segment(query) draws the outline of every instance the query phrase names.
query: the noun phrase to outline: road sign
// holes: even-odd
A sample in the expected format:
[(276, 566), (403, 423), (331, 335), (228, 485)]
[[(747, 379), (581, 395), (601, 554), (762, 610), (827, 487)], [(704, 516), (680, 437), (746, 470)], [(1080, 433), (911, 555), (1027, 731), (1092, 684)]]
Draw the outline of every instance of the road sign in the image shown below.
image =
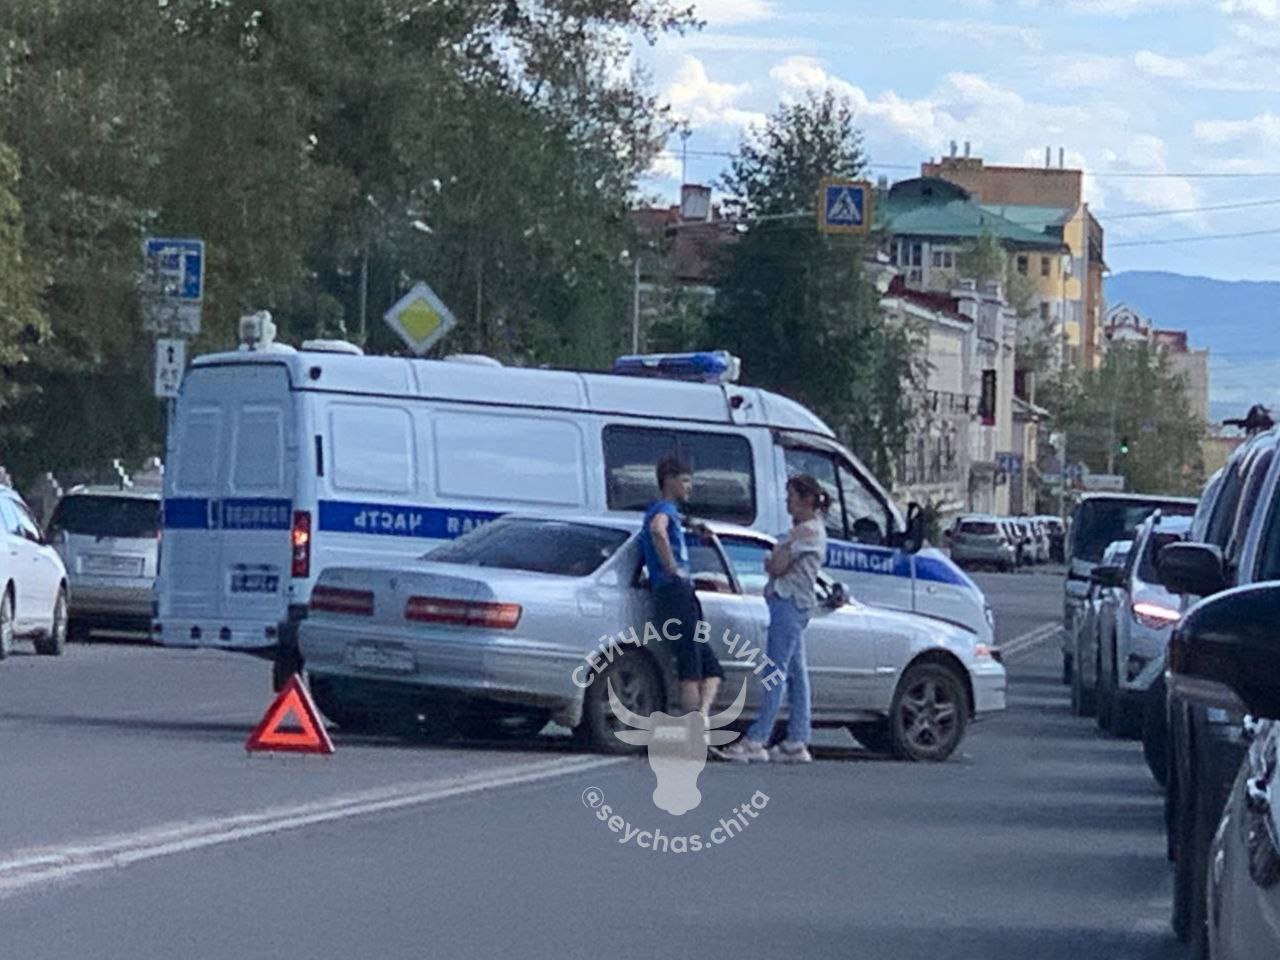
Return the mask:
[[(246, 741), (246, 751), (268, 751), (332, 754), (334, 749), (314, 701), (298, 675), (294, 674), (266, 712), (261, 722)], [(286, 729), (286, 722), (292, 717), (298, 729), (294, 730)]]
[(425, 282), (419, 282), (385, 314), (384, 320), (394, 330), (415, 353), (421, 356), (442, 339), (457, 323), (453, 314)]
[(1085, 474), (1085, 469), (1082, 463), (1077, 462), (1068, 464), (1066, 470), (1067, 479), (1075, 481), (1082, 480)]
[(1009, 452), (998, 452), (996, 455), (996, 461), (999, 468), (1003, 473), (1012, 476), (1020, 476), (1022, 472), (1023, 462), (1023, 458), (1021, 454)]
[(1122, 475), (1099, 474), (1091, 474), (1084, 479), (1084, 489), (1093, 492), (1124, 492), (1126, 484), (1125, 479)]
[(186, 363), (186, 340), (174, 338), (163, 338), (156, 341), (155, 360), (155, 379), (154, 388), (155, 396), (159, 398), (177, 398), (179, 389)]
[(869, 231), (872, 219), (872, 185), (865, 181), (855, 181), (826, 178), (821, 183), (818, 195), (818, 222), (820, 231), (830, 234), (848, 233), (853, 234), (864, 234)]
[(159, 334), (198, 335), (200, 331), (204, 281), (205, 247), (203, 240), (191, 238), (170, 238), (148, 237), (143, 242), (142, 296), (145, 326), (148, 331)]

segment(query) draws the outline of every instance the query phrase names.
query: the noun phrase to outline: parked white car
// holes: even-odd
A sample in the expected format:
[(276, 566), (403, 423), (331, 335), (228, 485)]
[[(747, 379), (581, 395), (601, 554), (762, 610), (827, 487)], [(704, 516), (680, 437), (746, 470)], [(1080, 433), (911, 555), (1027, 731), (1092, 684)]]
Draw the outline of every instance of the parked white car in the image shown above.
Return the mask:
[(15, 490), (0, 485), (0, 659), (8, 656), (17, 638), (31, 638), (40, 655), (61, 655), (66, 643), (68, 615), (68, 593), (66, 572), (62, 560), (40, 531), (39, 525), (29, 508)]
[[(627, 710), (645, 716), (678, 702), (670, 645), (611, 646), (608, 641), (635, 630), (642, 638), (651, 615), (651, 597), (644, 584), (638, 519), (507, 516), (439, 548), (417, 562), (400, 560), (395, 566), (330, 568), (319, 576), (299, 638), (316, 702), (332, 721), (353, 730), (392, 722), (403, 728), (422, 716), (492, 732), (509, 722), (514, 729), (537, 732), (549, 719), (574, 729), (597, 750), (623, 752), (604, 680), (610, 680)], [(970, 719), (1005, 707), (1006, 673), (990, 648), (969, 631), (928, 618), (868, 606), (845, 598), (842, 585), (824, 575), (819, 584), (820, 604), (806, 632), (815, 726), (846, 726), (866, 747), (914, 760), (944, 760), (957, 748)], [(691, 568), (713, 647), (726, 671), (718, 711), (732, 703), (746, 682), (745, 724), (759, 707), (760, 681), (752, 673), (760, 658), (742, 657), (746, 649), (763, 651), (768, 620), (763, 563), (774, 540), (745, 528), (716, 524), (714, 540), (690, 543)]]

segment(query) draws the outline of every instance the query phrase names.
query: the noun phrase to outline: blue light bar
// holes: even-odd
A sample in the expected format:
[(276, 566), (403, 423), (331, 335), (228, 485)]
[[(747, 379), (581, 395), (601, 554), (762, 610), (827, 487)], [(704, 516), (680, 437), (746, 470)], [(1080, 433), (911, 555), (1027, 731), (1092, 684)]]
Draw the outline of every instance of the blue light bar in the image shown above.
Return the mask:
[(736, 383), (740, 374), (740, 360), (726, 351), (705, 351), (686, 353), (635, 355), (622, 356), (616, 359), (612, 369), (612, 373), (636, 376), (644, 376), (714, 383)]

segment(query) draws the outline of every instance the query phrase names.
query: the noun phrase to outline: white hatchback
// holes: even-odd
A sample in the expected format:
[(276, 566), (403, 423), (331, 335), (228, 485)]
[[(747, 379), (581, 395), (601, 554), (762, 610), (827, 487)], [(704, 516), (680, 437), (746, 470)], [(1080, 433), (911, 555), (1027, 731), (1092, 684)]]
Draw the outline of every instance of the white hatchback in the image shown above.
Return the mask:
[(60, 655), (65, 648), (68, 617), (68, 593), (66, 572), (62, 560), (41, 532), (38, 522), (17, 492), (6, 486), (0, 486), (0, 660), (12, 651), (15, 638), (26, 637), (33, 639), (37, 653), (43, 655)]

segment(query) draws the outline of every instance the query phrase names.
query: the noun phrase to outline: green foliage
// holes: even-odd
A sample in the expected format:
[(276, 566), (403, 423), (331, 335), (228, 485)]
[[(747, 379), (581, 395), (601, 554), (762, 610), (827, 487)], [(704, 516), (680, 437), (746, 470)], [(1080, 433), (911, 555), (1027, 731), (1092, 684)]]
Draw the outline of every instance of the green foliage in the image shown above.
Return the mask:
[[(1145, 493), (1194, 494), (1203, 487), (1204, 466), (1200, 442), (1205, 434), (1205, 424), (1191, 412), (1185, 381), (1171, 370), (1167, 357), (1157, 348), (1141, 343), (1113, 343), (1105, 354), (1101, 368), (1084, 372), (1076, 382), (1051, 386), (1050, 409), (1062, 409), (1061, 428), (1067, 432), (1070, 459), (1084, 461), (1094, 473), (1104, 473), (1111, 462), (1116, 472), (1126, 477), (1128, 490)], [(1127, 455), (1119, 450), (1123, 439), (1130, 441)]]
[[(151, 353), (134, 286), (143, 234), (197, 235), (207, 240), (205, 328), (194, 353), (233, 345), (238, 316), (251, 309), (272, 309), (284, 339), (359, 334), (361, 262), (368, 259), (367, 347), (398, 351), (380, 316), (414, 279), (427, 279), (462, 320), (449, 350), (481, 350), (515, 362), (602, 364), (627, 340), (631, 277), (618, 258), (634, 241), (627, 200), (671, 125), (640, 72), (629, 69), (631, 37), (646, 41), (694, 26), (692, 12), (669, 0), (297, 0), (273, 4), (227, 0), (7, 0), (0, 17), (0, 141), (15, 149), (24, 174), (15, 187), (1, 164), (0, 177), (25, 216), (25, 250), (11, 245), (17, 218), (0, 227), (0, 268), (19, 253), (50, 279), (40, 306), (52, 332), (6, 382), (6, 421), (31, 424), (30, 437), (6, 444), (4, 458), (19, 476), (160, 452), (161, 407), (151, 396)], [(5, 282), (27, 289), (27, 272), (7, 272)]]
[(866, 164), (850, 104), (830, 92), (778, 109), (758, 138), (748, 137), (724, 180), (731, 207), (750, 217), (779, 217), (757, 221), (729, 249), (720, 271), (719, 293), (706, 325), (710, 342), (741, 355), (745, 375), (752, 383), (782, 392), (819, 412), (880, 477), (888, 477), (906, 443), (913, 417), (910, 398), (923, 377), (917, 332), (888, 322), (878, 307), (879, 295), (863, 273), (864, 242), (856, 238), (823, 236), (816, 230), (813, 210), (820, 179), (825, 175), (859, 176)]
[(48, 332), (47, 322), (39, 308), (39, 299), (44, 283), (44, 276), (30, 258), (24, 234), (23, 211), (15, 193), (19, 177), (18, 161), (12, 150), (0, 145), (0, 419), (0, 446), (7, 445), (23, 435), (19, 425), (8, 414), (7, 408), (20, 401), (35, 388), (21, 378), (21, 371)]
[(956, 270), (960, 277), (973, 280), (980, 284), (996, 280), (1005, 280), (1007, 272), (1007, 258), (1004, 250), (997, 239), (993, 234), (984, 232), (981, 236), (963, 246), (956, 258)]

